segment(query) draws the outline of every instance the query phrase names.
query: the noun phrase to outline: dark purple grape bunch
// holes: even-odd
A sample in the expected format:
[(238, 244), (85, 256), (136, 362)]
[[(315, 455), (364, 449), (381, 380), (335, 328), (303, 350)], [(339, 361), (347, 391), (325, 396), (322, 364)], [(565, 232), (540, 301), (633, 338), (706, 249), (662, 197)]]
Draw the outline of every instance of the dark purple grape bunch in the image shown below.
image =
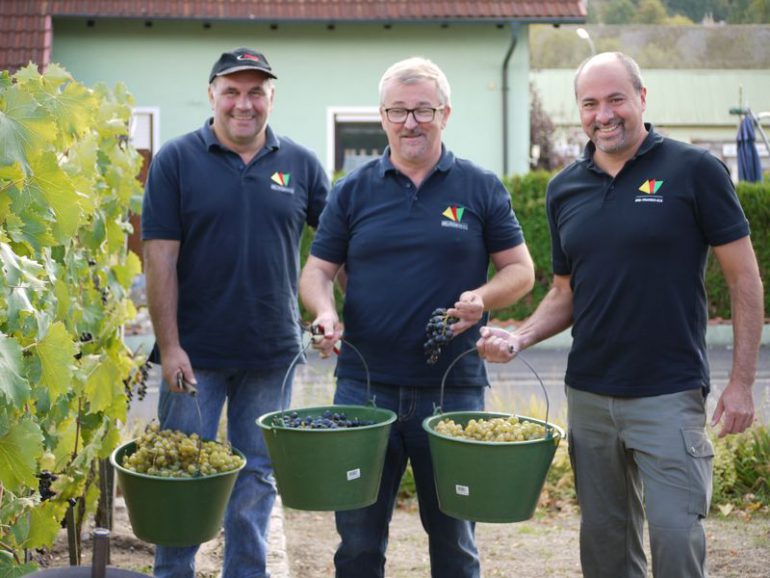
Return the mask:
[(447, 315), (447, 308), (437, 308), (431, 314), (431, 316), (426, 326), (426, 340), (424, 344), (424, 350), (428, 364), (435, 364), (439, 359), (442, 349), (454, 336), (452, 325), (460, 319)]
[(334, 429), (351, 428), (367, 426), (375, 424), (373, 420), (365, 420), (354, 417), (350, 418), (343, 412), (334, 412), (331, 410), (327, 410), (320, 414), (316, 415), (312, 414), (301, 416), (295, 411), (284, 414), (282, 421), (278, 425), (289, 428), (300, 429)]
[(37, 474), (38, 482), (38, 489), (41, 501), (46, 501), (54, 497), (57, 494), (51, 488), (52, 483), (54, 482), (59, 478), (54, 474), (46, 469)]

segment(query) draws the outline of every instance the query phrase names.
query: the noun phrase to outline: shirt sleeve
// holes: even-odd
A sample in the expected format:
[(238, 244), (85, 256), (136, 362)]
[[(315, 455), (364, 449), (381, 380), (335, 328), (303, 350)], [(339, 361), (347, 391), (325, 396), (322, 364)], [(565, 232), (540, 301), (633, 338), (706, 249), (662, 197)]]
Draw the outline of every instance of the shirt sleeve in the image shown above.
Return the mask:
[(175, 240), (181, 240), (180, 205), (180, 199), (178, 169), (174, 161), (176, 155), (170, 147), (160, 150), (151, 163), (145, 187), (141, 220), (142, 240), (158, 239)]
[(571, 275), (571, 265), (567, 256), (563, 250), (557, 224), (558, 220), (556, 213), (556, 203), (552, 194), (551, 183), (550, 182), (546, 193), (546, 209), (551, 239), (552, 269), (555, 275)]
[(310, 161), (312, 168), (310, 172), (310, 181), (308, 195), (308, 207), (306, 223), (313, 228), (317, 228), (319, 223), (320, 217), (326, 205), (330, 187), (329, 180), (319, 161), (315, 156)]
[(712, 155), (708, 151), (704, 151), (698, 164), (693, 170), (696, 176), (695, 191), (697, 217), (709, 245), (718, 246), (728, 243), (749, 235), (750, 231), (748, 222), (741, 206), (728, 170), (722, 161)]
[(491, 202), (485, 226), (485, 242), (488, 253), (492, 254), (518, 246), (524, 242), (524, 234), (513, 209), (510, 194), (498, 178), (494, 176), (491, 188)]
[(321, 214), (317, 230), (310, 251), (313, 256), (326, 261), (339, 264), (346, 263), (349, 238), (349, 222), (344, 195), (344, 179), (337, 182), (329, 194), (327, 203)]

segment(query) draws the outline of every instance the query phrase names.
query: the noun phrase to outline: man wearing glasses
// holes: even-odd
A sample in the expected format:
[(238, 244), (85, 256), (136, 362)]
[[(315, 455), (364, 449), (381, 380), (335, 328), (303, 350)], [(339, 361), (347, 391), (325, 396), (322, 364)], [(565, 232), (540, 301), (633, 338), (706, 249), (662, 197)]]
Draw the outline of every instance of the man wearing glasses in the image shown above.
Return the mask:
[[(506, 189), (495, 175), (455, 156), (443, 146), (441, 137), (451, 112), (449, 83), (441, 70), (427, 59), (412, 58), (391, 65), (379, 82), (381, 122), (389, 144), (382, 157), (364, 165), (338, 182), (331, 194), (300, 281), (301, 299), (325, 337), (315, 346), (327, 355), (343, 333), (332, 290), (333, 281), (344, 264), (347, 278), (343, 311), (344, 340), (358, 348), (368, 365), (371, 390), (367, 393), (367, 373), (356, 353), (343, 343), (337, 364), (335, 404), (364, 405), (373, 397), (377, 406), (395, 411), (399, 420), (392, 426), (378, 501), (369, 507), (336, 513), (336, 525), (342, 540), (335, 555), (336, 578), (374, 578), (384, 576), (389, 523), (406, 462), (411, 462), (417, 490), (422, 524), (428, 535), (433, 578), (479, 578), (480, 570), (473, 523), (445, 516), (438, 508), (427, 436), (421, 424), (441, 401), (441, 379), (456, 356), (473, 348), (490, 310), (508, 306), (531, 290), (534, 280), (533, 265)], [(476, 354), (459, 359), (447, 376), (442, 407), (443, 411), (482, 410), (488, 381), (484, 365)], [(425, 325), (437, 307), (448, 307), (448, 314), (459, 319), (452, 327), (454, 335), (435, 363), (425, 362)], [(489, 261), (497, 272), (488, 280)]]

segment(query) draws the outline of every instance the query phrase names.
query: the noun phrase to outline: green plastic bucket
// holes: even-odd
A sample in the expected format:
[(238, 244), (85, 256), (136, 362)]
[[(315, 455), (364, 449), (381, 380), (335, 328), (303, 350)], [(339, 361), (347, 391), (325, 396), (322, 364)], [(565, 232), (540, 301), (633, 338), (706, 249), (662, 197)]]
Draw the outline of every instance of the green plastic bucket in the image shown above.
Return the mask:
[(200, 544), (214, 538), (221, 528), (225, 509), (237, 477), (246, 462), (243, 454), (233, 447), (233, 452), (244, 458), (244, 464), (238, 469), (222, 473), (192, 478), (163, 478), (130, 471), (122, 466), (124, 458), (135, 451), (137, 442), (131, 441), (113, 450), (110, 460), (117, 473), (117, 480), (124, 497), (132, 529), (137, 538), (150, 543), (165, 546), (190, 546)]
[(325, 411), (344, 412), (348, 419), (371, 420), (373, 425), (334, 429), (303, 429), (280, 426), (283, 411), (272, 412), (259, 418), (257, 424), (261, 428), (272, 462), (274, 474), (283, 505), (300, 510), (337, 511), (367, 507), (377, 500), (391, 425), (397, 417), (392, 411), (369, 406), (331, 405), (290, 410), (300, 417), (322, 415)]
[[(450, 437), (434, 431), (437, 423), (443, 419), (450, 419), (464, 426), (472, 419), (508, 418), (512, 414), (480, 412), (450, 412), (426, 418), (422, 424), (428, 435), (440, 510), (451, 517), (482, 522), (516, 522), (530, 519), (534, 513), (549, 468), (563, 432), (557, 425), (549, 424), (555, 434), (550, 437), (520, 442), (486, 442)], [(544, 421), (518, 415), (520, 420), (546, 425)]]
[[(391, 425), (397, 417), (391, 410), (377, 408), (369, 394), (370, 386), (368, 365), (359, 350), (347, 341), (341, 340), (358, 355), (366, 373), (368, 405), (335, 405), (310, 407), (272, 412), (259, 417), (257, 424), (262, 431), (271, 460), (279, 494), (284, 506), (301, 510), (326, 511), (338, 511), (362, 508), (373, 504), (377, 500)], [(283, 417), (288, 413), (296, 413), (297, 417), (320, 416), (328, 411), (335, 413), (344, 412), (348, 420), (373, 422), (369, 425), (331, 429), (292, 428), (284, 425)], [(281, 400), (290, 371), (312, 343), (312, 338), (291, 362), (282, 386)], [(316, 328), (304, 327), (315, 335)]]
[[(423, 428), (428, 434), (435, 482), (440, 510), (449, 516), (472, 521), (502, 523), (524, 521), (533, 516), (549, 469), (560, 440), (565, 436), (562, 428), (548, 422), (548, 396), (542, 381), (534, 370), (520, 355), (516, 357), (526, 364), (536, 376), (546, 396), (546, 421), (516, 415), (520, 420), (533, 422), (546, 427), (546, 438), (517, 442), (486, 442), (453, 437), (436, 432), (435, 427), (442, 419), (450, 419), (464, 427), (472, 419), (508, 418), (515, 414), (474, 411), (441, 413), (439, 405), (436, 414), (423, 420)], [(475, 347), (459, 355), (447, 369), (442, 382), (441, 404), (443, 404), (443, 390), (447, 375), (457, 361), (466, 354), (474, 352)]]

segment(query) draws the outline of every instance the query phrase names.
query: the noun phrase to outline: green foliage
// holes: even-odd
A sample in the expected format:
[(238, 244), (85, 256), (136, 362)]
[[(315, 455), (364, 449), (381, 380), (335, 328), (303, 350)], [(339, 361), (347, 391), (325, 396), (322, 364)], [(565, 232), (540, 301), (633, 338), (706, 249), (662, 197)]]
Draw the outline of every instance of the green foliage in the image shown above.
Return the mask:
[[(770, 285), (767, 281), (770, 277), (770, 239), (766, 233), (770, 228), (770, 182), (757, 183), (739, 182), (736, 188), (740, 201), (750, 225), (752, 233), (752, 241), (759, 265), (760, 275), (765, 282), (764, 305), (766, 313), (770, 311)], [(706, 272), (706, 284), (709, 300), (709, 317), (731, 319), (731, 311), (729, 291), (717, 261), (712, 255), (709, 259)]]
[(662, 24), (666, 22), (668, 16), (666, 8), (660, 0), (639, 0), (637, 9), (633, 18), (634, 23), (647, 25)]
[(605, 5), (601, 15), (603, 24), (616, 25), (628, 24), (632, 22), (636, 11), (636, 5), (630, 0), (612, 0)]
[[(708, 26), (694, 25), (690, 20), (678, 15), (667, 17), (664, 25), (605, 25), (585, 26), (599, 52), (620, 50), (636, 59), (643, 71), (650, 69), (749, 69), (766, 70), (768, 66), (768, 51), (764, 49), (770, 36), (770, 31), (767, 26)], [(532, 25), (530, 31), (530, 65), (533, 70), (552, 68), (574, 70), (589, 53), (587, 43), (574, 34), (577, 26), (562, 25), (558, 29), (543, 25)]]
[(770, 431), (764, 426), (758, 426), (741, 434), (713, 440), (715, 448), (714, 473), (714, 490), (711, 503), (717, 505), (723, 504), (746, 505), (754, 504), (770, 505)]
[[(713, 464), (713, 491), (711, 505), (728, 512), (733, 508), (752, 510), (770, 507), (770, 431), (764, 426), (760, 425), (740, 434), (732, 435), (719, 439), (712, 435), (715, 452)], [(562, 440), (547, 475), (541, 505), (561, 507), (562, 502), (576, 504), (573, 472), (569, 460), (566, 440)], [(731, 506), (725, 509), (725, 505)]]
[[(23, 551), (51, 545), (58, 532), (70, 498), (81, 499), (80, 513), (94, 510), (98, 494), (95, 490), (97, 460), (107, 457), (118, 442), (117, 421), (124, 421), (128, 408), (122, 382), (141, 360), (134, 360), (122, 340), (121, 326), (136, 315), (128, 294), (132, 280), (140, 271), (139, 258), (126, 249), (129, 207), (138, 208), (142, 189), (136, 178), (142, 158), (126, 143), (131, 99), (122, 85), (110, 91), (104, 85), (89, 89), (77, 83), (64, 69), (52, 64), (42, 76), (32, 64), (12, 76), (0, 72), (0, 555), (0, 576), (31, 570), (23, 564)], [(51, 469), (58, 477), (52, 488), (56, 496), (42, 503), (36, 474)]]
[(552, 173), (543, 171), (535, 171), (522, 176), (515, 176), (504, 179), (504, 183), (510, 192), (514, 210), (524, 232), (528, 247), (535, 265), (535, 285), (532, 291), (517, 303), (503, 310), (496, 311), (493, 316), (503, 319), (523, 319), (531, 314), (550, 288), (552, 278), (550, 234), (545, 211), (545, 190)]

